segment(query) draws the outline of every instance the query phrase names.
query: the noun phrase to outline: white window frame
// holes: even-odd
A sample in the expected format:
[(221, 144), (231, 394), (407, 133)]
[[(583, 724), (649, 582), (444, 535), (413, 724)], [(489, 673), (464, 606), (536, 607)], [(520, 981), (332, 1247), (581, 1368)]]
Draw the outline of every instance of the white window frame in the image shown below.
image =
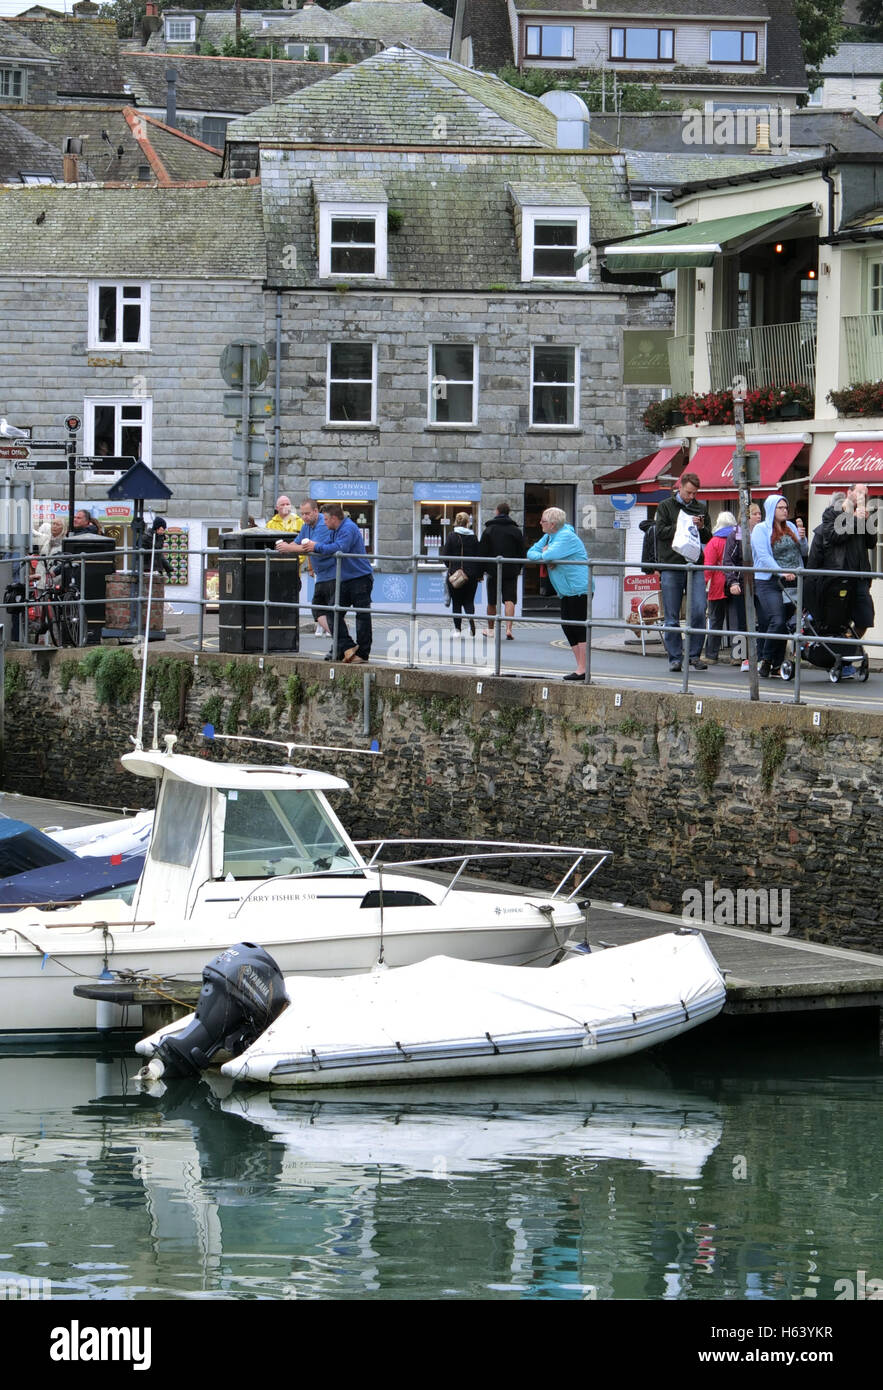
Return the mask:
[(522, 257), (521, 278), (524, 282), (538, 280), (548, 281), (585, 282), (589, 277), (589, 263), (584, 264), (569, 276), (538, 276), (534, 274), (535, 230), (537, 224), (550, 223), (557, 224), (571, 222), (576, 223), (576, 240), (575, 253), (590, 246), (590, 209), (584, 207), (562, 207), (522, 208)]
[[(329, 45), (325, 43), (318, 43), (307, 41), (292, 41), (285, 43), (286, 56), (297, 61), (314, 61), (324, 63), (329, 62)], [(319, 56), (315, 59), (309, 59), (307, 55), (310, 48), (314, 49)], [(303, 49), (302, 53), (291, 52), (292, 49)]]
[[(574, 26), (563, 24), (525, 24), (525, 58), (567, 61), (574, 61)], [(544, 53), (544, 37), (547, 30), (570, 32), (570, 52), (566, 54), (562, 53)], [(537, 51), (531, 51), (532, 44)], [(537, 34), (535, 40), (531, 35)]]
[[(141, 459), (150, 468), (152, 457), (152, 415), (153, 401), (151, 397), (115, 396), (92, 396), (84, 398), (83, 423), (84, 454), (95, 455), (95, 408), (108, 407), (140, 406), (142, 412), (142, 446)], [(95, 466), (84, 474), (84, 482), (97, 481), (108, 484), (123, 475), (110, 469), (104, 471)], [(116, 415), (114, 449), (114, 454), (119, 457), (122, 452), (121, 435), (123, 422), (120, 410)]]
[[(428, 396), (427, 423), (435, 428), (456, 430), (475, 426), (477, 421), (479, 383), (478, 343), (461, 342), (435, 342), (429, 345), (428, 362)], [(436, 418), (437, 390), (441, 381), (456, 386), (470, 385), (472, 389), (472, 413), (470, 420), (454, 421), (440, 420)], [(472, 375), (470, 379), (446, 378), (439, 376), (435, 371), (435, 355), (438, 348), (472, 348)]]
[[(345, 280), (375, 280), (387, 278), (387, 225), (388, 209), (386, 203), (320, 203), (319, 236), (319, 279), (335, 278)], [(331, 261), (333, 220), (373, 220), (375, 227), (375, 247), (374, 270), (370, 272), (331, 271)]]
[[(145, 352), (150, 350), (150, 283), (104, 279), (88, 282), (88, 351), (123, 350), (129, 352)], [(106, 288), (115, 288), (117, 292), (117, 338), (112, 341), (99, 339), (99, 291)], [(122, 330), (124, 297), (123, 289), (139, 288), (141, 314), (139, 338), (137, 342), (121, 340), (119, 336)]]
[[(574, 344), (538, 343), (531, 345), (530, 358), (529, 413), (530, 428), (548, 431), (571, 431), (579, 429), (580, 407), (580, 347)], [(536, 351), (573, 351), (574, 375), (570, 383), (557, 383), (563, 386), (571, 386), (573, 390), (573, 419), (569, 422), (561, 424), (550, 423), (544, 420), (535, 420), (533, 415), (535, 386), (552, 385), (556, 383), (537, 383), (535, 379), (535, 361)]]
[[(186, 18), (167, 16), (165, 22), (165, 41), (173, 43), (195, 42), (196, 34), (196, 18)], [(173, 37), (171, 31), (173, 26), (184, 27), (186, 24), (188, 31), (187, 37)]]
[[(377, 369), (378, 359), (376, 342), (367, 343), (362, 340), (349, 340), (341, 338), (328, 341), (326, 360), (326, 425), (338, 428), (368, 428), (376, 425), (377, 417)], [(346, 345), (371, 346), (371, 420), (345, 420), (331, 419), (330, 406), (332, 380), (331, 373), (331, 349), (337, 343)], [(335, 382), (353, 381), (364, 385), (366, 378), (334, 378)]]
[[(27, 75), (26, 70), (13, 67), (0, 67), (0, 95), (4, 100), (24, 103), (27, 98)], [(17, 77), (19, 90), (17, 93), (13, 90), (2, 91), (4, 84), (13, 89)]]

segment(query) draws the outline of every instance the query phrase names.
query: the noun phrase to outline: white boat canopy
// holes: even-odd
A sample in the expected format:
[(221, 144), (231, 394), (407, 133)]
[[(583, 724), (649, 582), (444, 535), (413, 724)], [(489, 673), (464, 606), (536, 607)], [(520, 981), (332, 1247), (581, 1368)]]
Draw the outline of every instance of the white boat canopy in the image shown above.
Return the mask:
[(155, 779), (167, 776), (199, 786), (218, 789), (279, 791), (284, 790), (349, 790), (349, 784), (343, 779), (333, 775), (288, 765), (247, 766), (243, 764), (204, 760), (187, 755), (148, 750), (125, 753), (121, 760), (127, 770), (137, 775)]

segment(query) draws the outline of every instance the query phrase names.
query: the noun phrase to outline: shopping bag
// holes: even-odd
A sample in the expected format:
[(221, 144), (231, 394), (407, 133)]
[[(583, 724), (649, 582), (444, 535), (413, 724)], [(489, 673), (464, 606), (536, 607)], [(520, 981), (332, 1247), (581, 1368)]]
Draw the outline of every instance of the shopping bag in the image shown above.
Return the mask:
[(675, 534), (672, 543), (673, 550), (680, 555), (689, 563), (695, 563), (701, 558), (702, 548), (695, 518), (682, 509), (679, 513)]

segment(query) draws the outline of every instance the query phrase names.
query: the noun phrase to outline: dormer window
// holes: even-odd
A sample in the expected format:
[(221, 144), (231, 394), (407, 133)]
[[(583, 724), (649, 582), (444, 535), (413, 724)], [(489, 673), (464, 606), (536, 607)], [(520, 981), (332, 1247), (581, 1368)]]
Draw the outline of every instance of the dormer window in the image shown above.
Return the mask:
[(195, 42), (196, 18), (166, 18), (165, 25), (165, 37), (167, 42), (179, 43), (188, 42)]
[(387, 205), (379, 203), (320, 203), (319, 249), (319, 278), (338, 276), (349, 278), (385, 278), (387, 274)]
[(24, 102), (26, 87), (24, 70), (9, 68), (0, 68), (0, 100)]
[(758, 38), (756, 31), (744, 31), (732, 30), (720, 31), (712, 30), (710, 36), (710, 62), (732, 64), (757, 64)]
[(589, 207), (522, 208), (522, 280), (588, 280), (588, 263), (577, 268), (576, 255), (589, 247)]

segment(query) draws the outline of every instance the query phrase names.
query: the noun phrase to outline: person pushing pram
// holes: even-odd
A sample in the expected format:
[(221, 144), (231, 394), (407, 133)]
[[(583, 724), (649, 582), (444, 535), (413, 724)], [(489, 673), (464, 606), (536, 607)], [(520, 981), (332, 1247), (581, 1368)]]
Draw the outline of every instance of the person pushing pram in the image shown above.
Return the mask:
[[(803, 633), (811, 639), (803, 648), (803, 656), (813, 664), (828, 671), (832, 682), (847, 679), (868, 680), (869, 660), (859, 640), (874, 622), (874, 606), (870, 591), (872, 567), (871, 552), (876, 544), (876, 520), (868, 506), (868, 487), (864, 484), (853, 484), (846, 493), (835, 494), (814, 534), (808, 558), (808, 569), (828, 572), (808, 576), (804, 588)], [(848, 639), (832, 643), (831, 638)]]

